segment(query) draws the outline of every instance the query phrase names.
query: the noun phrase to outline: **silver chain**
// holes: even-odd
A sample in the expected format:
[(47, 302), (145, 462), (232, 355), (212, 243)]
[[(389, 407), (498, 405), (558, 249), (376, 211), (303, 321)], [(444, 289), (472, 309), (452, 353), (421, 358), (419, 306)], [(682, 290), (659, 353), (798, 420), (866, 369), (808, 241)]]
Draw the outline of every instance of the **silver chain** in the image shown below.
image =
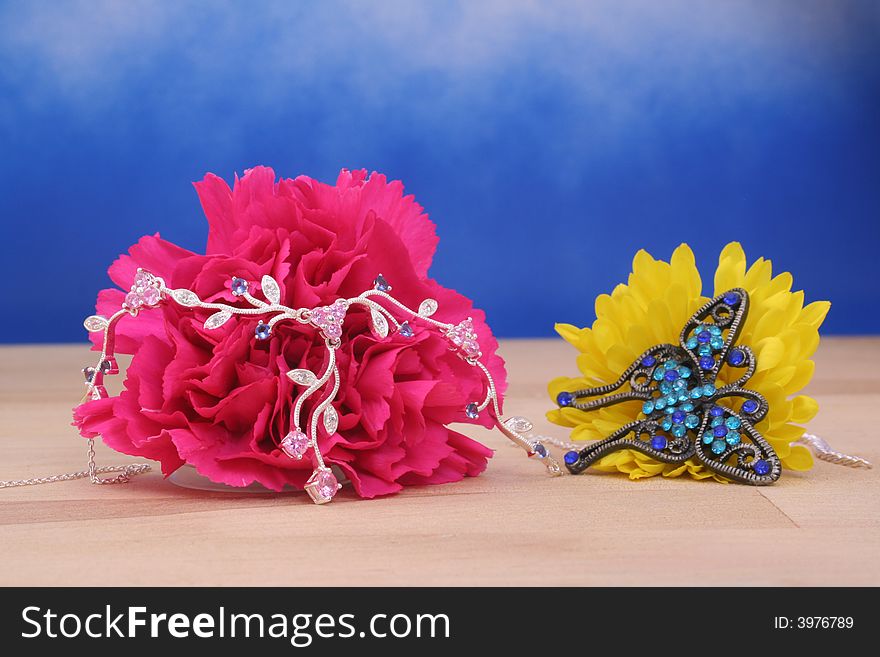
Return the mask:
[[(818, 459), (835, 464), (853, 468), (865, 468), (870, 469), (874, 466), (866, 459), (834, 450), (824, 439), (814, 434), (804, 433), (802, 437), (792, 443), (808, 446)], [(547, 436), (539, 436), (535, 438), (546, 444), (552, 445), (567, 451), (579, 451), (584, 448), (585, 443), (575, 443)]]
[[(0, 488), (28, 486), (80, 479), (89, 478), (92, 484), (101, 485), (126, 483), (134, 476), (148, 472), (152, 469), (150, 465), (142, 463), (119, 466), (97, 466), (95, 461), (94, 438), (89, 438), (88, 443), (88, 461), (86, 470), (81, 471), (27, 479), (15, 480), (0, 480)], [(98, 477), (99, 474), (120, 473), (114, 477)]]
[(822, 438), (816, 435), (808, 433), (804, 433), (801, 438), (791, 444), (800, 444), (810, 447), (818, 459), (828, 462), (853, 468), (865, 468), (869, 469), (873, 467), (871, 462), (861, 457), (850, 455), (836, 451)]

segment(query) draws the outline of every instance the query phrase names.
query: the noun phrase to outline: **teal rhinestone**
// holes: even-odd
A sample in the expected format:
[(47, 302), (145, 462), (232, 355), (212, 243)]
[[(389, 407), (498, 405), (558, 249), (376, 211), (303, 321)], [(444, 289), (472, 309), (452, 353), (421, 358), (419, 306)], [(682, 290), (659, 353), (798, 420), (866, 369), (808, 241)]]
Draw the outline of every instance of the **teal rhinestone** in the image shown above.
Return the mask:
[(715, 390), (714, 386), (710, 384), (703, 385), (702, 392), (703, 396), (707, 397), (707, 398), (712, 396), (715, 394)]
[(731, 431), (726, 435), (725, 439), (728, 445), (733, 446), (737, 445), (741, 442), (741, 438), (739, 433), (735, 431)]
[(665, 372), (662, 368), (659, 367), (654, 370), (652, 374), (652, 378), (657, 381), (659, 381), (663, 380)]
[(666, 398), (662, 396), (658, 398), (657, 398), (655, 402), (655, 408), (658, 410), (662, 410), (666, 405)]
[(692, 350), (698, 347), (698, 340), (694, 337), (689, 337), (686, 342), (686, 346), (687, 348)]
[(727, 448), (727, 446), (724, 440), (715, 440), (711, 445), (711, 450), (714, 454), (719, 455), (723, 453)]
[(674, 389), (678, 390), (682, 390), (686, 388), (687, 384), (683, 379), (677, 379), (672, 385)]
[(686, 427), (682, 425), (674, 425), (671, 430), (672, 435), (679, 438), (683, 437), (687, 431)]
[(710, 332), (713, 336), (720, 336), (722, 333), (722, 329), (716, 325), (712, 325), (708, 327)]
[(661, 421), (661, 426), (664, 430), (669, 431), (673, 425), (672, 419), (668, 416)]
[(721, 425), (725, 422), (723, 417), (714, 417), (711, 422), (710, 426), (712, 427), (716, 427)]
[(692, 372), (689, 368), (683, 366), (678, 368), (678, 370), (679, 374), (682, 379), (686, 379), (690, 377)]
[(690, 391), (690, 397), (693, 399), (699, 399), (702, 395), (702, 388), (698, 386), (699, 387), (696, 387)]
[(741, 425), (741, 421), (738, 417), (732, 416), (727, 418), (726, 423), (725, 421), (727, 427), (732, 430), (738, 429)]
[(642, 411), (646, 416), (652, 413), (654, 409), (654, 402), (649, 400), (644, 403), (642, 407)]
[(700, 423), (699, 416), (692, 414), (687, 414), (684, 425), (689, 428), (696, 428)]
[(702, 442), (707, 445), (713, 442), (714, 441), (714, 437), (711, 432), (707, 432), (703, 434), (702, 438)]
[(667, 406), (673, 406), (677, 403), (678, 399), (676, 395), (671, 394), (666, 397)]
[(678, 401), (681, 402), (687, 402), (690, 398), (687, 392), (685, 391), (684, 391), (679, 393), (678, 397)]
[(672, 389), (672, 384), (667, 381), (662, 381), (659, 386), (660, 391), (664, 394), (669, 394)]
[(672, 370), (678, 367), (678, 362), (674, 360), (669, 360), (664, 363), (664, 368), (667, 370)]
[(693, 411), (695, 407), (693, 403), (689, 402), (682, 404), (681, 408), (685, 411), (689, 412)]
[(724, 344), (724, 339), (718, 336), (713, 336), (710, 341), (710, 346), (715, 350), (720, 350)]
[(703, 356), (710, 356), (713, 352), (711, 346), (708, 344), (704, 344), (699, 347), (698, 351), (698, 355)]

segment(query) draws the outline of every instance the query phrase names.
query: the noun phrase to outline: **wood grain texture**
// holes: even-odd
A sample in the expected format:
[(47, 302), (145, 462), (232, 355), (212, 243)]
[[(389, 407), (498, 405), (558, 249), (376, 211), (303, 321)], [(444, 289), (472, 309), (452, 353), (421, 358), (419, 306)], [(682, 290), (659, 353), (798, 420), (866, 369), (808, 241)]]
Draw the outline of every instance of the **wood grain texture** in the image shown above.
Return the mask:
[[(786, 473), (777, 485), (764, 488), (655, 478), (632, 483), (623, 476), (591, 473), (578, 477), (551, 478), (498, 434), (468, 427), (469, 434), (498, 450), (484, 475), (457, 484), (413, 489), (389, 498), (361, 502), (344, 491), (332, 504), (316, 509), (303, 495), (203, 492), (179, 488), (152, 472), (122, 486), (93, 486), (84, 480), (0, 491), (0, 585), (451, 585), (645, 585), (880, 585), (880, 469), (854, 470), (819, 462), (809, 474)], [(91, 359), (86, 346), (19, 346), (0, 348), (0, 438), (3, 448), (0, 479), (20, 478), (81, 469), (85, 464), (85, 445), (70, 425), (70, 410), (82, 385), (79, 369)], [(874, 413), (880, 405), (880, 338), (828, 338), (817, 353), (817, 375), (808, 392), (820, 400), (821, 412), (809, 427), (839, 448), (880, 462)], [(574, 372), (574, 352), (559, 340), (514, 340), (501, 345), (511, 373), (507, 409), (534, 419), (540, 432), (565, 433), (541, 420), (549, 405), (544, 385), (552, 376)], [(98, 455), (100, 464), (131, 462), (100, 445)]]

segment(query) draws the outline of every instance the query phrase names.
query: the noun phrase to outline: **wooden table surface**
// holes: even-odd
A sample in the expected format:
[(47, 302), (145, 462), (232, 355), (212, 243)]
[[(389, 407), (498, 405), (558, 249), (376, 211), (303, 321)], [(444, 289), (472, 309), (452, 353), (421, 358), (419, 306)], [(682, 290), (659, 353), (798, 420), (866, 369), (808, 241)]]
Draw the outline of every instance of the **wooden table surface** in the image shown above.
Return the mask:
[[(880, 469), (856, 470), (819, 462), (811, 473), (786, 473), (777, 485), (762, 488), (657, 478), (633, 482), (620, 475), (594, 474), (552, 479), (498, 434), (469, 427), (471, 434), (497, 450), (485, 474), (457, 484), (413, 489), (389, 498), (363, 502), (343, 493), (331, 504), (317, 509), (300, 494), (258, 494), (196, 491), (177, 487), (155, 471), (120, 486), (93, 486), (86, 480), (0, 490), (0, 585), (642, 585), (880, 585)], [(80, 368), (92, 359), (84, 345), (0, 347), (1, 480), (83, 469), (86, 444), (70, 425), (70, 410), (82, 388)], [(808, 390), (822, 406), (810, 428), (843, 450), (880, 462), (875, 413), (880, 406), (880, 338), (827, 338), (816, 357), (818, 374)], [(560, 340), (513, 340), (502, 343), (510, 374), (509, 412), (530, 416), (540, 431), (566, 435), (542, 419), (549, 405), (544, 384), (551, 376), (574, 372), (574, 352)], [(99, 464), (131, 462), (100, 445)]]

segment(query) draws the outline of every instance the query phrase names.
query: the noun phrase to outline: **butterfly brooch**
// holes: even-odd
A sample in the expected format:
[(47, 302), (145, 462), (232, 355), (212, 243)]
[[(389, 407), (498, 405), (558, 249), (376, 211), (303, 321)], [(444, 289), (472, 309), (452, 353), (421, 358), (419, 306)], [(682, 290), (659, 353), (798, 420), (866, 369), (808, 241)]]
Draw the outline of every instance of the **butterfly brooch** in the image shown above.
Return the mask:
[[(749, 347), (736, 344), (748, 311), (749, 297), (744, 289), (734, 288), (718, 296), (699, 309), (686, 323), (680, 335), (679, 344), (659, 344), (648, 349), (613, 383), (604, 386), (560, 393), (557, 398), (558, 405), (587, 411), (631, 400), (643, 401), (640, 418), (622, 427), (611, 435), (580, 450), (566, 453), (564, 460), (569, 472), (578, 474), (607, 454), (623, 449), (632, 449), (665, 463), (681, 463), (692, 457), (718, 475), (741, 483), (765, 485), (775, 482), (781, 474), (780, 460), (769, 443), (753, 426), (767, 415), (769, 407), (765, 397), (743, 387), (756, 370), (756, 357)], [(716, 382), (723, 366), (744, 371), (739, 378), (727, 385)], [(628, 382), (630, 390), (616, 393)]]

